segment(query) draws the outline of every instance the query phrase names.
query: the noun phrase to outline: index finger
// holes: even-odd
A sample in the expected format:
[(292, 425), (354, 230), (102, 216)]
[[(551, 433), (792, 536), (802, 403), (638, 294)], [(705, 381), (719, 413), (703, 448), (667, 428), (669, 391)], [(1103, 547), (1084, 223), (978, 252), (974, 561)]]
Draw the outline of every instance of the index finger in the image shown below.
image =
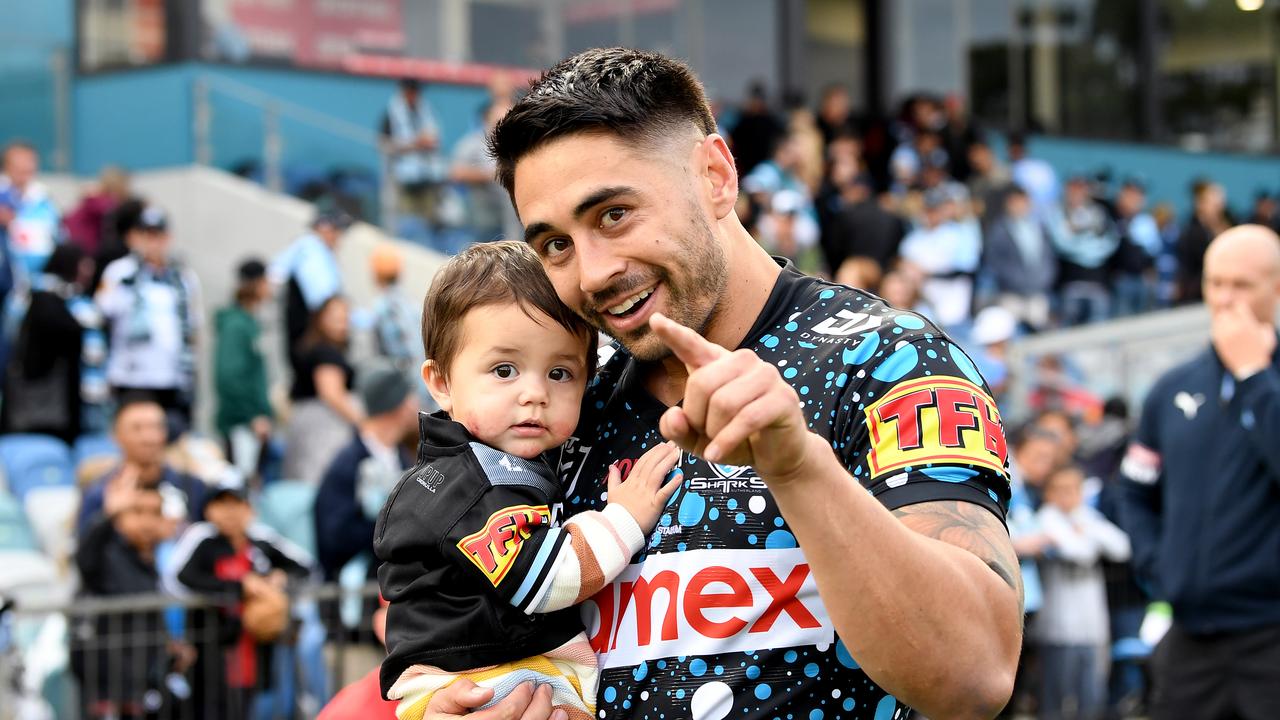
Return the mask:
[(695, 370), (728, 353), (726, 349), (707, 340), (695, 331), (672, 320), (661, 313), (655, 312), (650, 319), (650, 327), (664, 344), (691, 370)]

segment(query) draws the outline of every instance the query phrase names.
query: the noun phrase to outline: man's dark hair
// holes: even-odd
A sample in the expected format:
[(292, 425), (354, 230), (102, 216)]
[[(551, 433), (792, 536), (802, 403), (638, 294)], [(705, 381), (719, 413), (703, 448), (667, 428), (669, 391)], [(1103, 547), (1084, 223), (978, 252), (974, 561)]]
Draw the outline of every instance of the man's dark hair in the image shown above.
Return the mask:
[(163, 405), (158, 400), (154, 394), (145, 390), (130, 390), (121, 394), (117, 399), (114, 420), (117, 421), (122, 417), (129, 408), (139, 405), (153, 405), (163, 409)]
[(663, 55), (624, 48), (604, 48), (585, 51), (562, 61), (546, 72), (498, 123), (490, 138), (489, 151), (497, 162), (497, 180), (512, 195), (516, 162), (527, 154), (560, 137), (583, 132), (608, 132), (633, 144), (652, 146), (684, 130), (690, 123), (706, 136), (716, 132), (716, 124), (702, 85), (687, 65)]
[(425, 298), (422, 319), (422, 333), (425, 355), (446, 378), (460, 347), (463, 319), (470, 310), (488, 305), (516, 303), (526, 315), (537, 321), (538, 311), (587, 343), (586, 364), (588, 378), (594, 371), (597, 341), (596, 331), (561, 302), (538, 257), (526, 243), (512, 240), (473, 245), (448, 261), (434, 278)]

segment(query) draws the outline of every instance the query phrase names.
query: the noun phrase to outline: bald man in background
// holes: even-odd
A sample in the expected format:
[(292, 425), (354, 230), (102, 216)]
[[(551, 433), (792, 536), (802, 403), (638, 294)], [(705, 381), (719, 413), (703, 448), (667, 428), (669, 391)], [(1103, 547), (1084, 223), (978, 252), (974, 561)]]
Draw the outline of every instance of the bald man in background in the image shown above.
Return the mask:
[(1131, 536), (1135, 569), (1152, 595), (1173, 605), (1173, 625), (1152, 656), (1152, 720), (1280, 719), (1280, 366), (1274, 320), (1280, 300), (1280, 236), (1262, 225), (1243, 225), (1220, 234), (1204, 254), (1203, 295), (1211, 314), (1211, 344), (1205, 351), (1159, 378), (1145, 402), (1140, 425), (1122, 466), (1121, 524)]

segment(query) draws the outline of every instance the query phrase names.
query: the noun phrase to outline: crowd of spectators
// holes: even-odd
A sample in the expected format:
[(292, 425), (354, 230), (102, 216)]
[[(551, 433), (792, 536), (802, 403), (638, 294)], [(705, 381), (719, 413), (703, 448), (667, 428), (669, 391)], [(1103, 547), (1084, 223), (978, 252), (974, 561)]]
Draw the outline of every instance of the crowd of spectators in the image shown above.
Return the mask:
[[(271, 645), (279, 640), (284, 590), (315, 579), (372, 578), (372, 523), (390, 488), (413, 460), (421, 393), (418, 290), (399, 287), (401, 256), (390, 244), (374, 250), (370, 267), (378, 295), (369, 308), (352, 308), (335, 251), (353, 220), (340, 212), (322, 212), (278, 257), (236, 259), (235, 293), (205, 327), (205, 305), (195, 273), (174, 257), (168, 213), (132, 193), (126, 173), (109, 169), (74, 209), (62, 216), (38, 182), (38, 155), (31, 146), (13, 141), (4, 150), (0, 192), (2, 406), (0, 428), (6, 436), (50, 435), (71, 448), (86, 436), (110, 438), (115, 460), (78, 467), (82, 490), (70, 532), (81, 542), (70, 559), (86, 597), (152, 592), (204, 593), (227, 602), (185, 619), (193, 627), (218, 624), (214, 639), (199, 646), (175, 642), (144, 652), (137, 664), (179, 673), (218, 660), (218, 684), (196, 693), (217, 700), (220, 718), (247, 715), (255, 692), (266, 690)], [(826, 90), (815, 111), (795, 102), (776, 109), (762, 85), (752, 87), (743, 105), (723, 118), (742, 181), (737, 212), (762, 245), (807, 271), (876, 292), (896, 306), (920, 311), (972, 345), (982, 371), (998, 394), (1004, 382), (1003, 352), (1014, 337), (1199, 300), (1203, 250), (1233, 222), (1221, 187), (1207, 180), (1192, 187), (1194, 212), (1181, 220), (1166, 206), (1150, 207), (1139, 175), (1126, 176), (1114, 189), (1098, 174), (1059, 174), (1016, 135), (1007, 138), (1007, 160), (956, 100), (913, 96), (894, 119), (858, 118), (843, 88)], [(1057, 718), (1065, 707), (1084, 717), (1131, 710), (1142, 698), (1141, 672), (1119, 661), (1105, 687), (1112, 642), (1137, 636), (1148, 602), (1128, 571), (1129, 541), (1115, 525), (1110, 490), (1128, 434), (1124, 404), (1112, 402), (1084, 422), (1060, 393), (1040, 400), (1047, 410), (1011, 435), (1014, 500), (1009, 519), (1027, 585), (1027, 658), (1015, 706)], [(483, 139), (508, 106), (495, 94), (472, 132), (446, 157), (432, 113), (415, 82), (405, 82), (388, 105), (384, 127), (402, 211), (442, 251), (509, 234), (518, 226), (483, 149)], [(314, 547), (302, 550), (253, 521), (258, 495), (271, 482), (301, 483), (314, 497)], [(144, 700), (160, 673), (149, 672), (106, 687), (87, 682), (82, 701), (90, 717), (128, 717), (150, 713)], [(287, 403), (272, 400), (267, 354), (277, 354), (289, 369)], [(192, 431), (196, 402), (213, 404), (216, 435), (208, 441)], [(282, 346), (264, 347), (260, 316), (280, 311)], [(355, 333), (368, 332), (378, 362), (358, 364), (350, 351)], [(1274, 199), (1260, 195), (1250, 220), (1274, 226), (1280, 221)], [(155, 634), (167, 624), (158, 614), (141, 613), (129, 621)], [(82, 647), (73, 660), (78, 669), (109, 661)], [(197, 398), (198, 377), (212, 375), (214, 397)], [(466, 189), (459, 212), (449, 187)]]

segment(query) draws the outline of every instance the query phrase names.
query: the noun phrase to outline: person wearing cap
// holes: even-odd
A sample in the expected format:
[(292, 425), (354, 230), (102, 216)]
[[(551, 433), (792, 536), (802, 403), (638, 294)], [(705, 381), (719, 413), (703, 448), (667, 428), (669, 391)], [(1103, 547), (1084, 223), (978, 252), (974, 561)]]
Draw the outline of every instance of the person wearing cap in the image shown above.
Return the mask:
[(178, 263), (172, 256), (168, 216), (162, 208), (153, 205), (142, 209), (125, 237), (131, 254), (111, 263), (103, 272), (102, 283), (94, 298), (110, 325), (106, 379), (117, 396), (134, 391), (144, 392), (152, 396), (169, 414), (172, 428), (184, 429), (190, 425), (194, 392), (198, 338), (203, 315), (198, 281), (194, 272)]
[(409, 375), (415, 373), (425, 359), (421, 352), (420, 330), (421, 309), (409, 301), (400, 288), (399, 281), (403, 260), (401, 252), (390, 242), (382, 242), (374, 247), (370, 256), (370, 267), (377, 292), (371, 308), (373, 338), (375, 349), (379, 356)]
[(1106, 209), (1092, 197), (1089, 178), (1077, 172), (1068, 179), (1060, 207), (1049, 224), (1059, 261), (1059, 284), (1063, 324), (1068, 326), (1106, 320), (1112, 313), (1108, 276), (1110, 265), (1120, 245), (1120, 237)]
[(1006, 308), (997, 305), (985, 308), (976, 314), (969, 336), (972, 346), (971, 356), (975, 364), (992, 389), (993, 396), (999, 404), (1003, 396), (1009, 375), (1007, 360), (1008, 344), (1018, 333), (1017, 318)]
[(269, 688), (272, 678), (272, 643), (251, 634), (247, 609), (252, 602), (269, 602), (260, 598), (277, 596), (289, 586), (309, 579), (313, 562), (307, 553), (256, 520), (241, 480), (229, 477), (211, 490), (204, 508), (204, 520), (191, 525), (179, 539), (164, 570), (165, 586), (182, 595), (200, 595), (213, 603), (190, 611), (186, 627), (199, 644), (194, 677), (201, 679), (193, 685), (193, 705), (198, 717), (251, 718), (254, 694)]
[(421, 96), (421, 82), (415, 78), (405, 78), (400, 81), (398, 91), (388, 102), (381, 124), (380, 133), (383, 139), (384, 149), (390, 159), (391, 171), (398, 188), (398, 212), (400, 216), (416, 216), (430, 225), (436, 225), (441, 189), (447, 177), (448, 167), (441, 151), (440, 133), (437, 121), (430, 105)]
[(904, 238), (900, 250), (902, 257), (928, 274), (921, 287), (922, 296), (935, 310), (935, 316), (930, 319), (949, 329), (966, 324), (971, 318), (975, 274), (981, 254), (981, 239), (975, 233), (967, 232), (960, 223), (955, 191), (948, 185), (940, 185), (925, 192), (923, 196), (924, 209), (923, 223)]
[(259, 345), (261, 331), (254, 312), (271, 295), (263, 263), (255, 258), (242, 262), (237, 271), (237, 285), (234, 302), (220, 310), (215, 317), (216, 339), (214, 365), (215, 392), (217, 401), (216, 425), (227, 446), (229, 460), (247, 477), (256, 474), (262, 445), (271, 435), (273, 414), (269, 399), (266, 364)]
[(1154, 262), (1163, 247), (1158, 225), (1145, 208), (1147, 198), (1145, 185), (1137, 178), (1129, 178), (1122, 182), (1114, 201), (1115, 221), (1121, 244), (1112, 259), (1112, 281), (1115, 314), (1119, 316), (1134, 314), (1149, 310), (1154, 300)]
[(417, 428), (419, 400), (408, 375), (388, 364), (378, 363), (373, 367), (361, 371), (358, 389), (368, 416), (355, 430), (348, 444), (339, 451), (322, 476), (314, 507), (317, 544), (317, 558), (327, 580), (336, 580), (339, 571), (350, 561), (363, 553), (372, 557), (374, 522), (387, 494), (414, 459), (405, 446), (405, 438), (412, 438)]
[(1048, 227), (1034, 212), (1031, 198), (1022, 187), (1014, 185), (1006, 192), (1001, 210), (988, 225), (982, 259), (982, 273), (991, 283), (995, 302), (1010, 312), (1021, 322), (1034, 330), (1042, 330), (1048, 326), (1050, 319), (1050, 297), (1055, 285), (1058, 267), (1058, 260)]
[[(377, 363), (373, 368), (362, 368), (358, 389), (369, 416), (353, 431), (349, 442), (338, 452), (323, 474), (314, 503), (314, 517), (317, 561), (326, 582), (337, 582), (344, 567), (354, 563), (363, 564), (364, 577), (375, 582), (378, 563), (373, 555), (375, 520), (386, 498), (405, 470), (413, 466), (415, 459), (405, 445), (405, 439), (417, 439), (419, 400), (408, 375), (385, 363)], [(380, 663), (385, 654), (384, 646), (370, 643), (367, 633), (358, 633), (342, 651), (343, 677), (356, 677)], [(364, 607), (366, 616), (374, 610), (367, 602)], [(337, 612), (325, 616), (337, 619)]]
[(510, 102), (489, 102), (482, 107), (480, 115), (482, 124), (457, 142), (453, 152), (449, 180), (466, 186), (469, 212), (468, 216), (471, 239), (476, 242), (485, 242), (503, 238), (516, 238), (520, 236), (520, 223), (513, 210), (505, 190), (495, 180), (496, 163), (487, 152), (487, 137), (510, 106)]
[(272, 261), (266, 273), (273, 286), (284, 288), (285, 352), (296, 372), (297, 367), (296, 346), (310, 325), (311, 317), (329, 298), (342, 293), (343, 286), (341, 273), (336, 253), (342, 237), (353, 223), (352, 217), (340, 211), (330, 210), (317, 213), (308, 232), (299, 237)]

